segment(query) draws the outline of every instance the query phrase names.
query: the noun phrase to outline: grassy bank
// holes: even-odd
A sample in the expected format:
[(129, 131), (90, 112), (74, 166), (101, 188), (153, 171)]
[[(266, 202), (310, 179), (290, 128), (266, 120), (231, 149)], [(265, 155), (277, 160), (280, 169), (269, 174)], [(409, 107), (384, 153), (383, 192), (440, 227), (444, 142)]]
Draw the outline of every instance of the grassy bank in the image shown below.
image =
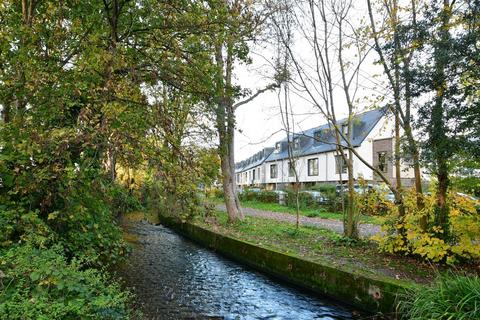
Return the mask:
[(325, 263), (332, 266), (339, 267), (345, 270), (359, 274), (382, 279), (400, 280), (409, 283), (428, 283), (434, 279), (437, 270), (429, 264), (420, 262), (412, 258), (379, 253), (375, 244), (369, 241), (354, 242), (347, 240), (333, 231), (309, 226), (302, 226), (297, 230), (293, 224), (248, 216), (244, 221), (234, 224), (227, 224), (227, 215), (222, 212), (216, 212), (215, 217), (205, 220), (197, 218), (194, 223), (215, 232), (252, 243), (269, 249), (303, 258), (314, 262)]
[[(242, 206), (255, 209), (268, 211), (279, 212), (283, 213), (296, 214), (296, 209), (275, 203), (265, 203), (257, 201), (242, 201)], [(300, 210), (300, 215), (310, 217), (317, 217), (326, 219), (339, 220), (343, 220), (343, 214), (340, 212), (329, 212), (324, 209), (320, 208), (305, 208)], [(381, 218), (372, 216), (360, 215), (360, 222), (381, 225)], [(224, 202), (216, 201), (219, 203), (223, 203)]]

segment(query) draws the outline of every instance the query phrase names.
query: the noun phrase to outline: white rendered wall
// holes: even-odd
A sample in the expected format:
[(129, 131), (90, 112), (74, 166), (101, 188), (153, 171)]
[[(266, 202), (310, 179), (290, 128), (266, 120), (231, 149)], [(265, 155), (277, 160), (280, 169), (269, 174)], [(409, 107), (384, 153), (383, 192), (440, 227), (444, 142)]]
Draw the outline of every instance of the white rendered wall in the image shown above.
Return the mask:
[[(296, 159), (296, 166), (300, 182), (337, 182), (340, 178), (340, 174), (336, 174), (336, 163), (335, 159), (336, 151), (330, 152), (303, 156)], [(247, 170), (248, 174), (246, 180), (243, 171), (240, 175), (240, 180), (238, 184), (243, 186), (252, 184), (252, 170), (260, 168), (260, 175), (256, 171), (254, 184), (270, 184), (295, 182), (295, 176), (290, 177), (288, 167), (289, 159), (284, 159), (270, 162), (266, 162), (254, 168)], [(394, 137), (394, 123), (392, 118), (383, 117), (374, 127), (359, 147), (355, 148), (356, 152), (365, 160), (372, 165), (373, 162), (373, 141), (376, 140)], [(354, 155), (353, 161), (354, 173), (354, 179), (361, 177), (367, 180), (373, 180), (373, 171), (357, 157)], [(318, 158), (318, 176), (308, 176), (308, 159)], [(414, 178), (413, 169), (404, 163), (402, 163), (402, 178)], [(270, 178), (270, 165), (277, 164), (277, 178)], [(342, 173), (342, 179), (347, 179), (347, 173)], [(344, 153), (348, 154), (347, 149)], [(393, 175), (395, 176), (395, 169)]]

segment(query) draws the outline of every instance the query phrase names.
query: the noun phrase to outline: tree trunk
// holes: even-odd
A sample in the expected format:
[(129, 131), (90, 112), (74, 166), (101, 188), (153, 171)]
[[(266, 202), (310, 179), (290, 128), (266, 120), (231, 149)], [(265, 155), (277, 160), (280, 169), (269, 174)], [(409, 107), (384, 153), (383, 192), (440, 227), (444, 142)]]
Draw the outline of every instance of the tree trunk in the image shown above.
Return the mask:
[[(405, 114), (403, 120), (403, 127), (407, 138), (408, 146), (412, 159), (413, 165), (415, 185), (417, 210), (422, 211), (424, 208), (423, 193), (421, 180), (420, 157), (417, 143), (413, 135), (413, 131), (411, 125), (411, 104), (412, 98), (410, 72), (411, 74), (410, 68), (411, 54), (407, 56), (403, 53), (404, 61), (403, 71), (405, 86)], [(427, 228), (428, 220), (426, 215), (422, 215), (419, 222), (420, 228), (425, 232)], [(416, 29), (416, 9), (415, 0), (412, 0), (412, 5), (413, 23)]]
[(243, 214), (241, 210), (238, 210), (238, 206), (239, 202), (236, 193), (234, 181), (230, 164), (229, 154), (225, 154), (221, 156), (221, 166), (223, 187), (225, 203), (227, 211), (228, 217), (228, 222), (232, 223), (243, 219)]
[(348, 180), (348, 193), (347, 222), (345, 227), (344, 225), (344, 235), (349, 238), (358, 239), (358, 232), (357, 225), (355, 219), (355, 203), (354, 186), (353, 163), (353, 153), (350, 148), (349, 150), (347, 162)]
[(241, 204), (238, 196), (235, 179), (235, 168), (234, 145), (235, 123), (235, 113), (232, 103), (230, 102), (227, 108), (228, 128), (227, 126), (228, 147), (229, 167), (231, 179), (230, 178), (231, 183), (230, 187), (233, 191), (235, 203), (237, 213), (236, 213), (238, 220), (243, 220), (244, 216), (243, 212), (241, 208)]
[[(394, 108), (395, 120), (395, 143), (394, 147), (395, 167), (395, 184), (397, 192), (393, 194), (395, 194), (395, 201), (398, 207), (399, 213), (400, 222), (402, 226), (405, 219), (406, 214), (403, 196), (402, 193), (401, 170), (400, 153), (400, 122), (398, 110), (400, 109)], [(403, 226), (399, 231), (402, 237), (406, 237), (405, 230)]]
[[(235, 110), (233, 106), (232, 74), (233, 68), (233, 46), (232, 39), (228, 39), (225, 43), (217, 43), (215, 46), (215, 58), (217, 70), (216, 91), (218, 95), (217, 99), (216, 120), (217, 130), (219, 138), (219, 152), (221, 160), (221, 164), (222, 178), (225, 202), (228, 215), (228, 222), (235, 222), (244, 218), (239, 199), (236, 190), (235, 177), (234, 144), (235, 122)], [(226, 47), (226, 63), (224, 62), (223, 47)]]
[[(299, 201), (299, 197), (300, 185), (298, 181), (298, 178), (296, 178), (295, 188), (296, 206), (296, 228), (298, 231), (299, 225), (300, 205)], [(296, 171), (295, 173), (296, 177), (297, 177)]]
[(449, 147), (446, 143), (447, 139), (444, 117), (444, 97), (446, 89), (446, 79), (445, 68), (448, 62), (448, 44), (450, 36), (449, 31), (449, 25), (451, 14), (451, 8), (448, 0), (444, 0), (441, 14), (442, 23), (439, 30), (440, 39), (435, 48), (434, 57), (435, 55), (435, 68), (434, 83), (436, 94), (433, 106), (431, 121), (431, 136), (432, 148), (434, 148), (434, 159), (436, 166), (436, 174), (438, 182), (435, 215), (435, 224), (443, 229), (438, 235), (441, 239), (448, 239), (449, 235), (449, 224), (448, 217), (449, 211), (446, 200), (449, 184), (448, 169)]
[[(424, 207), (423, 194), (421, 176), (420, 162), (420, 158), (419, 154), (418, 147), (414, 139), (410, 129), (409, 130), (410, 132), (406, 132), (407, 137), (412, 154), (413, 167), (414, 173), (415, 184), (416, 196), (416, 202), (417, 208), (420, 212)], [(423, 231), (426, 231), (428, 222), (428, 219), (426, 215), (423, 215), (420, 219), (420, 226)]]

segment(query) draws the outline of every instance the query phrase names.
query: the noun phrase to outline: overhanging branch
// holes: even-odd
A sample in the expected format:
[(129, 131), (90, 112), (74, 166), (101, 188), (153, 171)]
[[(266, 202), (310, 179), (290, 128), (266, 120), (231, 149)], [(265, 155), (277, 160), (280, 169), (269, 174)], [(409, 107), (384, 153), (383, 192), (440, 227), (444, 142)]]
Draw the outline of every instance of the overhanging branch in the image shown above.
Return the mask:
[(252, 95), (248, 98), (233, 105), (233, 109), (235, 110), (239, 107), (250, 102), (256, 98), (261, 94), (267, 91), (269, 91), (275, 89), (279, 87), (278, 83), (273, 83), (271, 84), (270, 84), (264, 88), (260, 89), (254, 94)]

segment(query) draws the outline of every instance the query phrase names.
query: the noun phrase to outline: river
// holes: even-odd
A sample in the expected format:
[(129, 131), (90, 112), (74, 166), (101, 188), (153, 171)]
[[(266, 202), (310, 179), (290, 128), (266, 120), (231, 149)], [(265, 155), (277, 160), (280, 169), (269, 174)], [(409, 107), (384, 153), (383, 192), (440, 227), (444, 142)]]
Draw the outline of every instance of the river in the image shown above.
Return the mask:
[(125, 224), (125, 230), (132, 245), (132, 252), (126, 263), (119, 267), (118, 273), (123, 278), (125, 283), (136, 295), (136, 307), (141, 309), (145, 319), (352, 319), (352, 310), (328, 300), (287, 285), (222, 257), (180, 236), (163, 226), (139, 221)]

